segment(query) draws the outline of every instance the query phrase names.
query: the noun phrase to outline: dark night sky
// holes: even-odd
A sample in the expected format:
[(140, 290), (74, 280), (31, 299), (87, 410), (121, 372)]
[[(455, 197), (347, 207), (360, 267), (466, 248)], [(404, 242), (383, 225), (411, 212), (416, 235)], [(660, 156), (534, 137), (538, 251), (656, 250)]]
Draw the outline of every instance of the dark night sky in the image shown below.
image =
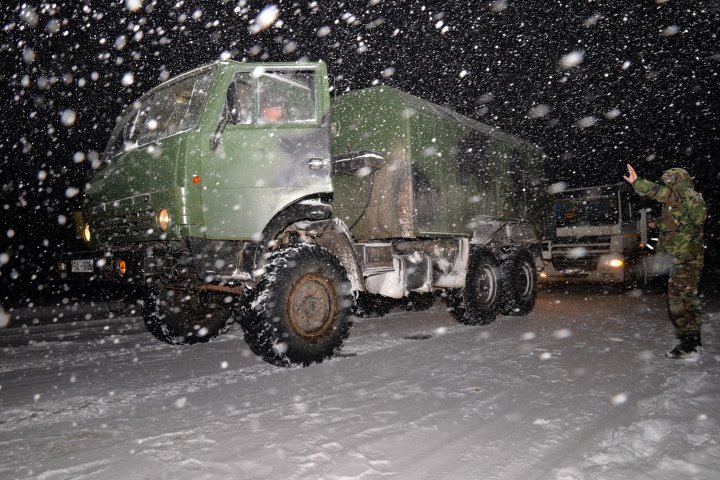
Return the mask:
[[(438, 103), (537, 143), (548, 154), (547, 173), (550, 182), (563, 181), (573, 185), (618, 182), (628, 160), (652, 180), (670, 166), (684, 166), (692, 173), (710, 205), (708, 248), (711, 264), (717, 264), (716, 246), (718, 204), (720, 128), (720, 2), (671, 0), (599, 1), (372, 1), (367, 2), (277, 1), (281, 23), (253, 36), (247, 28), (267, 2), (229, 0), (160, 2), (129, 0), (99, 2), (62, 0), (55, 2), (3, 2), (0, 44), (3, 90), (0, 120), (0, 172), (2, 189), (0, 243), (0, 285), (32, 285), (45, 282), (45, 270), (56, 252), (73, 247), (70, 220), (62, 226), (62, 216), (80, 206), (82, 185), (94, 157), (102, 150), (120, 109), (164, 79), (226, 55), (248, 61), (325, 60), (338, 92), (384, 83)], [(560, 59), (574, 52), (580, 63), (565, 66)]]

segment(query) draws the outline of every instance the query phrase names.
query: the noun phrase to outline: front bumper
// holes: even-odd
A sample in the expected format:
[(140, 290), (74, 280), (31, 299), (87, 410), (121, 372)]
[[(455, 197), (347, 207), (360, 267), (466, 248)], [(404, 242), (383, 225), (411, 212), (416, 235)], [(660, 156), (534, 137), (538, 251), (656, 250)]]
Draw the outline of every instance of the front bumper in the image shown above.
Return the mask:
[(148, 276), (157, 275), (163, 272), (167, 265), (167, 260), (163, 255), (158, 255), (151, 249), (144, 249), (140, 250), (118, 250), (73, 252), (62, 255), (55, 265), (55, 273), (59, 275), (61, 279), (73, 282), (108, 282), (135, 285), (143, 285)]
[(619, 284), (624, 282), (628, 276), (625, 269), (632, 268), (626, 263), (620, 267), (614, 267), (607, 265), (603, 262), (598, 262), (597, 266), (593, 269), (587, 268), (578, 268), (556, 269), (551, 261), (544, 261), (544, 268), (538, 276), (538, 280), (543, 283), (604, 283)]

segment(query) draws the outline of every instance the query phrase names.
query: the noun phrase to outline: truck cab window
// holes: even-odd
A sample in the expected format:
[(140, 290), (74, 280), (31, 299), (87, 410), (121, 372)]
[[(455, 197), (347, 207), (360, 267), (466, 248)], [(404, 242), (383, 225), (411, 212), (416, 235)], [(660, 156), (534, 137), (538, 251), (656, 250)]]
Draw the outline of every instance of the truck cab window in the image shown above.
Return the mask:
[(613, 225), (619, 223), (619, 214), (616, 195), (596, 195), (582, 194), (574, 195), (559, 195), (555, 203), (555, 219), (557, 227), (569, 227), (592, 226)]
[(317, 112), (315, 94), (315, 71), (281, 71), (279, 72), (266, 72), (258, 77), (258, 123), (308, 123), (317, 121)]

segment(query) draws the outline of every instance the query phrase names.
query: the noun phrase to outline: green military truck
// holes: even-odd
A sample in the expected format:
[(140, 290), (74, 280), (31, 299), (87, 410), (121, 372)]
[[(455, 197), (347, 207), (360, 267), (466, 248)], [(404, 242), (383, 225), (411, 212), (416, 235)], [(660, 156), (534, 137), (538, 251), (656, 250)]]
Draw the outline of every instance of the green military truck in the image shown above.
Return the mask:
[(542, 267), (540, 240), (535, 224), (547, 205), (543, 187), (542, 152), (535, 146), (444, 108), (388, 87), (376, 87), (342, 95), (331, 102), (326, 66), (321, 62), (255, 64), (221, 60), (183, 74), (158, 86), (132, 104), (119, 118), (99, 167), (87, 182), (80, 231), (89, 249), (64, 255), (57, 264), (64, 277), (134, 286), (148, 330), (160, 340), (173, 344), (191, 344), (216, 338), (238, 321), (252, 350), (273, 365), (309, 364), (333, 357), (349, 334), (350, 316), (380, 314), (395, 302), (426, 307), (439, 295), (445, 297), (452, 315), (463, 324), (484, 324), (501, 315), (525, 315), (533, 309), (536, 296), (536, 270)]

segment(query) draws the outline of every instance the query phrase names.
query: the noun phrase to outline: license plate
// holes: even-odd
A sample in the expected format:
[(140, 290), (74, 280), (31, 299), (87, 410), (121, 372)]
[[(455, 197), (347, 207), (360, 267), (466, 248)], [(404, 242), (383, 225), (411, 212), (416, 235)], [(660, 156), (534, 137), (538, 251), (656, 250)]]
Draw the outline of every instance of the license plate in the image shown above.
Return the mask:
[(93, 273), (93, 259), (79, 259), (77, 260), (71, 260), (71, 272), (76, 273)]

